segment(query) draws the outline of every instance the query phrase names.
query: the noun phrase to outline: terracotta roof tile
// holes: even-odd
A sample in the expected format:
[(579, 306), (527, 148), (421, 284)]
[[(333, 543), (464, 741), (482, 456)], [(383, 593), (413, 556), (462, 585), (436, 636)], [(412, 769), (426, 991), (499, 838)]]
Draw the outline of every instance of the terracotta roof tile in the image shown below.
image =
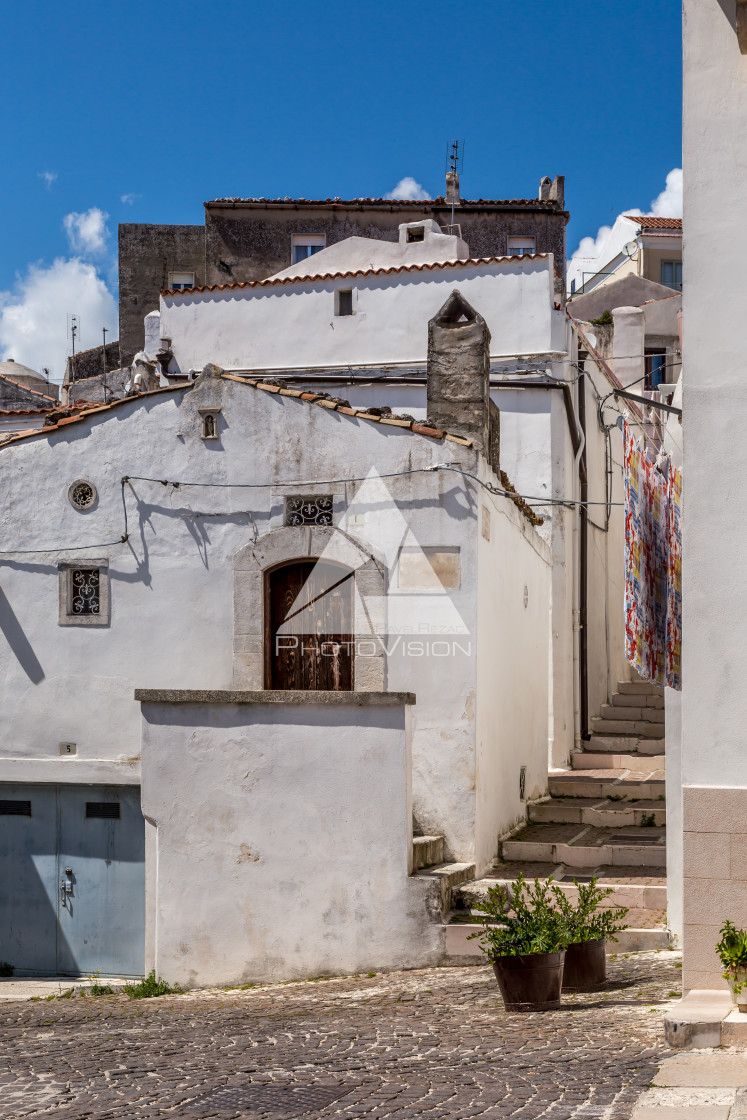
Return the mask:
[(176, 290), (166, 289), (162, 290), (161, 295), (181, 295), (187, 293), (220, 291), (300, 283), (315, 280), (343, 279), (365, 276), (374, 276), (406, 272), (425, 271), (448, 268), (481, 265), (503, 261), (546, 259), (551, 254), (545, 253), (497, 256), (417, 264), (401, 265), (379, 268), (332, 272), (300, 276), (272, 277), (261, 280), (201, 286)]
[(31, 388), (20, 382), (6, 375), (0, 374), (0, 380), (11, 384), (24, 391), (32, 394), (36, 397), (39, 397), (41, 401), (51, 401), (51, 407), (57, 406), (57, 402), (54, 397)]
[(643, 230), (682, 230), (683, 226), (683, 222), (682, 218), (667, 218), (654, 215), (644, 215), (626, 214), (624, 217), (638, 224)]

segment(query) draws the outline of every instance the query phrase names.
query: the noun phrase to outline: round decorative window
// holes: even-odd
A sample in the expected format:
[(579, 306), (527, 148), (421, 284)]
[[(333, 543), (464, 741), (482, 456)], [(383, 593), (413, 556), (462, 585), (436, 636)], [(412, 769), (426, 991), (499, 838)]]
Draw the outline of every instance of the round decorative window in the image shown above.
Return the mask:
[(82, 512), (92, 509), (95, 504), (97, 497), (97, 491), (95, 485), (91, 482), (87, 480), (77, 480), (70, 487), (68, 491), (68, 497), (71, 504), (74, 508)]

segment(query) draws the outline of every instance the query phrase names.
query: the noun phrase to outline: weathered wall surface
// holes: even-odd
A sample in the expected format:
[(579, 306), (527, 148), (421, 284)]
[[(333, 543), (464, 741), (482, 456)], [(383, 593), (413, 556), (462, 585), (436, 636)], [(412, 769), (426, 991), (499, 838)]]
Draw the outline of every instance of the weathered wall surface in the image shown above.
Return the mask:
[[(744, 927), (747, 874), (735, 822), (743, 822), (747, 772), (743, 694), (747, 665), (747, 597), (743, 592), (747, 488), (743, 483), (747, 461), (747, 385), (744, 378), (744, 260), (747, 249), (747, 230), (743, 218), (747, 204), (747, 144), (743, 127), (747, 114), (747, 80), (735, 28), (735, 0), (686, 0), (684, 54), (684, 226), (687, 232), (685, 249), (683, 415), (685, 501), (683, 556), (682, 774), (684, 805), (684, 989), (722, 986), (714, 945), (717, 926), (727, 918)], [(707, 806), (720, 831), (709, 833), (709, 858), (696, 842), (689, 846), (688, 833), (705, 831), (694, 827), (687, 804)], [(695, 884), (699, 867), (705, 867), (706, 878)]]
[[(65, 375), (65, 381), (82, 380), (103, 374), (103, 367), (104, 347), (102, 345), (90, 349), (78, 352), (74, 357), (68, 357)], [(106, 371), (112, 371), (120, 367), (120, 346), (118, 341), (106, 343)]]
[(377, 706), (375, 693), (363, 711), (355, 702), (329, 708), (308, 695), (302, 704), (143, 704), (143, 811), (157, 827), (158, 897), (149, 899), (155, 935), (154, 967), (159, 975), (192, 987), (435, 964), (440, 952), (444, 929), (428, 918), (428, 882), (407, 876), (412, 828), (409, 788), (410, 748), (405, 705)]
[[(525, 817), (526, 805), (520, 798), (520, 770), (526, 769), (526, 800), (540, 797), (547, 792), (548, 752), (549, 651), (551, 623), (551, 583), (550, 550), (516, 509), (484, 491), (479, 497), (478, 578), (479, 623), (477, 648), (476, 737), (476, 830), (475, 855), (478, 876), (490, 867), (497, 853), (499, 837)], [(483, 466), (482, 477), (496, 484), (488, 469)]]
[[(233, 687), (234, 553), (283, 523), (283, 497), (300, 491), (292, 479), (365, 478), (373, 462), (382, 471), (411, 471), (450, 461), (474, 471), (475, 455), (467, 449), (348, 417), (223, 380), (210, 387), (222, 406), (218, 441), (202, 442), (199, 407), (206, 401), (198, 386), (131, 401), (41, 438), (1, 448), (4, 486), (0, 497), (5, 549), (40, 550), (31, 555), (4, 557), (0, 563), (0, 709), (3, 731), (0, 749), (0, 780), (127, 783), (138, 780), (140, 728), (133, 687), (228, 688)], [(386, 688), (414, 692), (418, 698), (413, 717), (414, 810), (422, 829), (445, 834), (448, 851), (460, 859), (473, 859), (475, 786), (473, 709), (475, 684), (475, 647), (455, 648), (447, 659), (410, 646), (410, 635), (401, 635), (388, 657)], [(452, 473), (407, 473), (386, 483), (419, 544), (459, 550), (461, 583), (448, 594), (471, 636), (477, 634), (475, 485)], [(111, 623), (101, 627), (57, 626), (60, 560), (108, 559), (111, 593)], [(80, 478), (92, 480), (98, 491), (97, 503), (87, 514), (76, 511), (66, 499), (69, 485)], [(204, 487), (176, 489), (135, 479), (136, 475), (206, 483)], [(346, 508), (359, 484), (336, 486), (338, 507)], [(225, 483), (253, 480), (267, 485), (255, 490), (226, 488)], [(77, 742), (76, 757), (59, 758), (61, 741)], [(117, 544), (124, 530), (122, 475), (130, 537)], [(262, 603), (249, 608), (262, 617)]]
[[(310, 363), (309, 337), (314, 337), (313, 365), (324, 366), (425, 361), (428, 335), (423, 326), (437, 313), (454, 287), (485, 318), (492, 338), (491, 353), (498, 356), (548, 353), (559, 341), (554, 320), (563, 318), (563, 312), (554, 310), (552, 258), (526, 258), (484, 264), (463, 264), (389, 275), (365, 275), (348, 279), (312, 279), (220, 291), (167, 294), (161, 297), (161, 329), (171, 340), (177, 366), (182, 372), (214, 362), (228, 369), (305, 369)], [(347, 316), (335, 315), (335, 291), (353, 287), (355, 314)]]
[(143, 348), (144, 336), (143, 319), (149, 312), (158, 309), (160, 291), (168, 286), (168, 273), (174, 271), (194, 272), (197, 284), (205, 284), (205, 231), (203, 226), (170, 225), (120, 224), (118, 238), (119, 266), (119, 358), (113, 365), (129, 366), (135, 353)]
[[(262, 279), (291, 265), (291, 244), (293, 235), (309, 234), (324, 235), (328, 246), (353, 236), (397, 240), (398, 224), (430, 218), (445, 226), (451, 223), (451, 207), (426, 202), (421, 205), (398, 206), (394, 203), (317, 206), (303, 204), (244, 206), (230, 203), (206, 205), (205, 245), (205, 283), (213, 284)], [(465, 202), (455, 208), (454, 222), (459, 224), (471, 257), (505, 255), (508, 251), (508, 236), (519, 235), (535, 237), (537, 252), (552, 252), (560, 270), (564, 270), (566, 213), (555, 205), (504, 206)]]

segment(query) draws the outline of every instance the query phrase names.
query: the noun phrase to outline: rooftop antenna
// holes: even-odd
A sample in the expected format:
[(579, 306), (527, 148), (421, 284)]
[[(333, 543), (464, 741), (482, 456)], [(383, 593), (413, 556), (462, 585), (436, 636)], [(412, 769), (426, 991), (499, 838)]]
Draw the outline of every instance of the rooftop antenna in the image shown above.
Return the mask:
[[(446, 156), (446, 174), (450, 173), (458, 176), (459, 172), (463, 169), (463, 165), (465, 141), (463, 139), (453, 141), (447, 145)], [(451, 198), (451, 225), (454, 226), (455, 191), (452, 189)]]
[(106, 360), (106, 334), (109, 333), (106, 327), (102, 328), (103, 340), (102, 354), (103, 364), (103, 400), (105, 404), (107, 403)]
[(75, 314), (68, 314), (67, 321), (67, 337), (71, 340), (72, 348), (72, 376), (71, 381), (74, 382), (76, 373), (75, 359), (76, 353), (76, 340), (80, 331), (80, 317)]

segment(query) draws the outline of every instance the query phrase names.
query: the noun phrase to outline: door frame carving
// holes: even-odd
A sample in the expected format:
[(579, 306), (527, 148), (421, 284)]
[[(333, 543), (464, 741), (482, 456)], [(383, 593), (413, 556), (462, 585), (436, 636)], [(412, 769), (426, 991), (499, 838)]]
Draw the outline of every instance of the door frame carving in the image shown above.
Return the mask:
[[(233, 563), (234, 610), (234, 689), (257, 691), (266, 689), (265, 635), (269, 627), (265, 594), (265, 575), (278, 566), (321, 556), (338, 529), (332, 527), (306, 526), (279, 528), (266, 533), (234, 554)], [(354, 588), (366, 603), (375, 605), (375, 628), (381, 635), (385, 635), (386, 587), (386, 570), (384, 562), (364, 542), (348, 538), (358, 548), (364, 561), (354, 572)], [(386, 665), (385, 652), (377, 633), (356, 633), (356, 647), (353, 663), (355, 691), (384, 691), (386, 686)]]

